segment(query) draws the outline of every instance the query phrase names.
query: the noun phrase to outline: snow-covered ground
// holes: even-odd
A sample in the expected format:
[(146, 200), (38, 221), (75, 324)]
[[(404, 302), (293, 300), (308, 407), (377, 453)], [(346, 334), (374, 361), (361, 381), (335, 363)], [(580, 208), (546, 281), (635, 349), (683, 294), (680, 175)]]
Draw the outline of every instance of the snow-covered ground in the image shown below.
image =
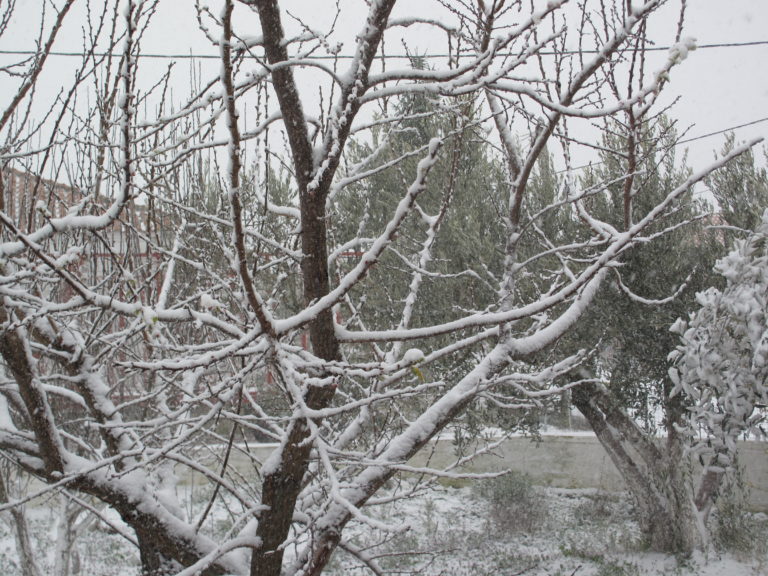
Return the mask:
[[(764, 514), (753, 518), (753, 531), (746, 535), (748, 540), (740, 551), (719, 551), (713, 546), (710, 552), (685, 560), (644, 551), (639, 529), (633, 520), (631, 503), (625, 495), (588, 490), (574, 490), (533, 488), (521, 480), (500, 492), (486, 489), (483, 494), (477, 488), (438, 486), (417, 493), (413, 498), (377, 506), (371, 511), (381, 525), (390, 525), (399, 530), (386, 534), (365, 524), (349, 525), (350, 549), (356, 547), (358, 559), (348, 552), (338, 552), (327, 572), (334, 576), (371, 574), (359, 558), (374, 558), (383, 573), (465, 576), (501, 575), (552, 576), (633, 576), (650, 575), (743, 576), (768, 574), (768, 519)], [(79, 574), (133, 576), (139, 573), (137, 554), (125, 540), (102, 524), (95, 521), (81, 532), (77, 542)], [(55, 545), (56, 507), (33, 506), (27, 509), (42, 574), (51, 574)], [(0, 574), (7, 576), (21, 575), (9, 516), (5, 513), (0, 516)], [(220, 510), (211, 521), (226, 530), (226, 515)]]
[[(752, 550), (735, 553), (714, 550), (686, 560), (645, 551), (639, 529), (632, 517), (632, 507), (627, 495), (606, 493), (595, 490), (535, 489), (515, 503), (514, 493), (508, 505), (496, 506), (471, 489), (439, 487), (412, 500), (395, 504), (382, 511), (382, 518), (394, 524), (405, 521), (412, 527), (390, 544), (367, 550), (368, 555), (406, 550), (412, 553), (380, 562), (394, 573), (467, 576), (498, 575), (563, 576), (605, 576), (676, 575), (739, 576), (768, 574), (768, 533), (765, 515), (758, 515), (759, 533), (752, 534), (756, 541)], [(335, 564), (333, 574), (371, 574), (362, 569), (352, 569), (356, 562), (349, 559)], [(358, 540), (362, 549), (371, 536), (362, 529)]]

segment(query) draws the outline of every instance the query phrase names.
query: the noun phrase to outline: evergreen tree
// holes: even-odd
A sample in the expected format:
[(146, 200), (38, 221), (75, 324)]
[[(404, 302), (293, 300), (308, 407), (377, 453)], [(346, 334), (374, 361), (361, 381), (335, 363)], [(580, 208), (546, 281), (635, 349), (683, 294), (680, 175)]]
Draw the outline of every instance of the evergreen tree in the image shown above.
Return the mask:
[[(397, 122), (376, 130), (372, 143), (357, 143), (350, 160), (349, 177), (371, 170), (378, 172), (362, 182), (348, 185), (337, 197), (335, 237), (338, 245), (337, 266), (348, 266), (361, 247), (344, 244), (348, 238), (378, 236), (392, 216), (393, 208), (411, 184), (409, 178), (415, 171), (420, 151), (434, 138), (446, 138), (442, 153), (418, 202), (418, 209), (405, 221), (395, 241), (361, 287), (367, 293), (361, 314), (370, 328), (393, 320), (380, 315), (399, 308), (376, 304), (385, 301), (403, 301), (408, 297), (414, 273), (421, 272), (421, 287), (413, 309), (412, 325), (418, 325), (456, 317), (460, 311), (482, 309), (495, 302), (496, 276), (500, 272), (503, 256), (497, 248), (503, 233), (502, 213), (504, 209), (497, 194), (502, 176), (500, 167), (489, 151), (484, 135), (474, 123), (475, 103), (470, 98), (442, 102), (421, 94), (412, 94), (402, 98), (394, 105)], [(378, 167), (355, 165), (356, 159), (369, 157), (377, 149)], [(387, 164), (403, 158), (396, 169), (386, 169)]]
[[(677, 337), (668, 330), (675, 319), (693, 309), (695, 292), (711, 283), (711, 268), (719, 250), (718, 235), (708, 232), (701, 223), (701, 209), (690, 191), (647, 233), (655, 242), (638, 244), (622, 256), (613, 281), (605, 284), (600, 306), (592, 308), (581, 328), (563, 347), (599, 341), (598, 352), (593, 358), (591, 370), (583, 370), (577, 377), (588, 380), (573, 389), (573, 403), (587, 420), (624, 479), (635, 501), (640, 525), (652, 549), (689, 553), (699, 539), (683, 455), (685, 440), (678, 431), (687, 409), (683, 397), (670, 395), (674, 385), (669, 376), (669, 354), (677, 347)], [(590, 213), (618, 233), (630, 226), (636, 217), (658, 203), (668, 190), (682, 185), (689, 172), (684, 159), (679, 165), (673, 152), (676, 136), (673, 128), (663, 119), (645, 125), (635, 141), (636, 171), (627, 175), (627, 158), (622, 154), (602, 153), (603, 163), (587, 172), (580, 183), (583, 189), (602, 190), (590, 199)], [(605, 132), (603, 150), (626, 150), (632, 141), (618, 130)], [(662, 425), (667, 434), (663, 445), (658, 445), (652, 437)]]
[[(625, 254), (612, 282), (606, 284), (601, 306), (590, 311), (588, 321), (576, 339), (600, 340), (600, 351), (595, 368), (610, 384), (610, 389), (618, 401), (638, 419), (646, 431), (653, 431), (663, 424), (671, 435), (681, 407), (667, 405), (671, 384), (667, 374), (669, 367), (667, 357), (677, 344), (676, 337), (667, 330), (674, 320), (692, 309), (696, 292), (711, 284), (713, 262), (722, 252), (718, 236), (706, 230), (701, 221), (704, 206), (695, 200), (691, 191), (662, 219), (652, 227), (651, 235), (670, 230), (650, 243), (639, 244)], [(638, 166), (632, 185), (631, 216), (642, 214), (664, 197), (666, 191), (680, 185), (690, 173), (685, 157), (678, 163), (675, 153), (676, 132), (663, 117), (655, 124), (646, 126), (639, 143)], [(624, 227), (625, 168), (623, 156), (604, 152), (601, 164), (588, 171), (582, 179), (582, 188), (596, 187), (602, 182), (608, 183), (605, 191), (592, 199), (593, 213), (619, 230)], [(623, 150), (621, 133), (607, 133), (602, 147), (606, 150)], [(657, 421), (660, 414), (665, 422)]]
[[(588, 421), (624, 479), (635, 500), (641, 527), (653, 549), (687, 553), (705, 536), (700, 533), (716, 494), (719, 478), (709, 470), (700, 478), (697, 495), (693, 493), (685, 452), (691, 438), (684, 432), (691, 408), (702, 404), (696, 394), (673, 393), (680, 379), (673, 379), (672, 359), (678, 357), (679, 336), (668, 327), (696, 307), (696, 293), (718, 281), (711, 272), (713, 263), (725, 250), (724, 236), (703, 213), (705, 207), (695, 202), (690, 193), (653, 226), (648, 236), (667, 232), (652, 243), (640, 243), (624, 255), (616, 271), (615, 281), (604, 286), (600, 306), (592, 309), (580, 330), (561, 346), (565, 349), (600, 339), (599, 352), (592, 360), (592, 370), (582, 370), (577, 377), (586, 381), (573, 389), (573, 402)], [(603, 153), (603, 163), (586, 174), (580, 183), (584, 189), (605, 189), (590, 200), (589, 213), (618, 232), (630, 225), (637, 211), (642, 214), (668, 191), (684, 182), (688, 172), (684, 161), (678, 166), (673, 153), (676, 138), (673, 130), (663, 119), (654, 125), (645, 125), (636, 150), (637, 169), (630, 181), (620, 175), (627, 174), (624, 155)], [(765, 173), (755, 169), (751, 156), (709, 179), (727, 221), (742, 227), (756, 220), (754, 209), (764, 191)], [(623, 150), (621, 132), (606, 132), (603, 149)], [(654, 435), (662, 425), (666, 433), (663, 443), (655, 440)], [(726, 144), (726, 152), (733, 147), (732, 137)], [(746, 187), (752, 191), (744, 198), (741, 193)], [(686, 333), (687, 342), (694, 337)]]
[[(765, 168), (756, 166), (753, 150), (749, 151), (730, 162), (707, 179), (707, 183), (717, 203), (720, 214), (728, 225), (747, 231), (755, 230), (760, 222), (762, 213), (768, 206), (768, 177)], [(729, 153), (735, 147), (735, 137), (732, 133), (727, 136), (721, 152), (721, 156)]]

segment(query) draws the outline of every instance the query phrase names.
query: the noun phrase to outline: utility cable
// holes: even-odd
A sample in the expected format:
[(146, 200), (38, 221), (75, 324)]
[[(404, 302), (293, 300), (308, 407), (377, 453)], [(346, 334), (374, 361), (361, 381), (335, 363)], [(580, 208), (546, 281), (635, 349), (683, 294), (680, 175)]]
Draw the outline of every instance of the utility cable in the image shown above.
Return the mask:
[[(684, 144), (704, 139), (729, 132), (738, 129), (762, 123), (768, 121), (768, 117), (764, 117), (750, 122), (733, 126), (716, 131), (676, 141), (675, 143), (667, 147), (666, 149), (674, 148)], [(555, 171), (555, 174), (561, 174), (600, 165), (606, 163), (603, 161), (596, 161), (577, 166), (571, 168), (567, 168)]]
[[(161, 59), (182, 60), (186, 59), (217, 60), (221, 58), (220, 54), (174, 54), (152, 53), (140, 53), (138, 57), (149, 59)], [(756, 41), (702, 44), (695, 49), (714, 49), (764, 46), (768, 45), (768, 40), (760, 40)], [(82, 57), (87, 54), (97, 57), (114, 56), (118, 57), (122, 54), (103, 52), (88, 53), (75, 51), (50, 51), (49, 56), (72, 57)], [(561, 55), (596, 54), (601, 51), (594, 49), (587, 49), (583, 50), (542, 51), (535, 54), (548, 56)], [(354, 59), (355, 55), (343, 54), (335, 55), (311, 55), (303, 57), (304, 60), (331, 60)], [(40, 53), (34, 50), (0, 50), (0, 55), (34, 56)], [(377, 59), (400, 60), (411, 60), (415, 55), (401, 54), (386, 54), (377, 56)], [(435, 54), (424, 53), (417, 58), (429, 59), (456, 58), (456, 54), (433, 53)], [(646, 51), (667, 51), (673, 46), (649, 46), (642, 49)], [(517, 54), (507, 52), (498, 54), (498, 56), (517, 56)], [(472, 57), (468, 54), (459, 55), (460, 58)]]

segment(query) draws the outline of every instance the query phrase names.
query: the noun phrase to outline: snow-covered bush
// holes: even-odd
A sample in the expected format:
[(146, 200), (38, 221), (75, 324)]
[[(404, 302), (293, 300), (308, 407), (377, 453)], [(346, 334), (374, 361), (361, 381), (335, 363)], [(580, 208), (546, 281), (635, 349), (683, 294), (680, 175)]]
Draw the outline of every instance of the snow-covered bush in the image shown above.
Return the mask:
[(768, 552), (768, 518), (763, 514), (755, 514), (750, 511), (749, 498), (749, 487), (744, 477), (744, 467), (737, 462), (732, 468), (720, 489), (720, 496), (717, 500), (715, 509), (709, 526), (712, 544), (719, 551), (726, 551), (744, 557), (765, 557)]
[(671, 357), (677, 362), (670, 374), (676, 385), (674, 393), (684, 392), (690, 401), (688, 433), (691, 437), (692, 451), (709, 470), (718, 474), (726, 471), (732, 466), (737, 440), (740, 436), (752, 434), (765, 435), (766, 408), (768, 395), (768, 209), (760, 226), (747, 239), (737, 242), (733, 250), (716, 264), (715, 270), (725, 278), (726, 286), (721, 290), (712, 288), (696, 296), (701, 307), (687, 322), (680, 320), (671, 328), (681, 335), (681, 344)]
[(533, 485), (530, 476), (524, 473), (511, 472), (502, 476), (481, 481), (475, 486), (475, 492), (479, 497), (487, 502), (489, 517), (496, 528), (504, 532), (510, 531), (533, 532), (542, 526), (547, 516), (547, 503), (543, 496)]

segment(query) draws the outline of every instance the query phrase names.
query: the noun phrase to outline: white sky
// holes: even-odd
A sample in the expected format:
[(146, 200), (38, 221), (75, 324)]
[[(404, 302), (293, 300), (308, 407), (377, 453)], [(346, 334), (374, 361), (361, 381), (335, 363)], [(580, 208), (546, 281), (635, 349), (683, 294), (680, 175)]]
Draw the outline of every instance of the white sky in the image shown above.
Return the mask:
[[(685, 62), (674, 70), (666, 94), (667, 102), (679, 96), (681, 100), (669, 114), (678, 120), (680, 129), (690, 128), (688, 136), (697, 136), (768, 117), (768, 45), (747, 47), (706, 49), (694, 51)], [(768, 0), (688, 0), (686, 35), (695, 37), (699, 44), (723, 43), (768, 40)], [(216, 53), (198, 29), (192, 0), (161, 0), (158, 12), (144, 44), (144, 53)], [(0, 39), (0, 49), (28, 49), (36, 31), (35, 2), (20, 2), (12, 36)], [(306, 22), (320, 29), (326, 28), (334, 14), (334, 0), (291, 0), (285, 3), (299, 14), (308, 15)], [(363, 0), (341, 0), (341, 5), (347, 10), (345, 20), (339, 22), (337, 37), (345, 42), (342, 53), (351, 53), (354, 42), (351, 35), (359, 26), (367, 11)], [(677, 20), (677, 1), (670, 8), (657, 15), (651, 28), (651, 37), (662, 45), (669, 45), (673, 39)], [(723, 144), (724, 135), (689, 143), (691, 163), (696, 166), (706, 163)], [(57, 50), (78, 50), (82, 47), (79, 17), (75, 14), (55, 45)], [(66, 58), (57, 57), (46, 78), (51, 90), (68, 79)], [(737, 140), (744, 140), (758, 136), (768, 137), (768, 121), (737, 131)], [(418, 53), (432, 50), (435, 38), (418, 34), (409, 40), (409, 47)], [(236, 25), (240, 33), (257, 33), (256, 22), (241, 7)], [(429, 7), (428, 0), (400, 0), (400, 8)], [(155, 60), (145, 66), (155, 77), (166, 66), (167, 62)], [(205, 61), (200, 65), (213, 76), (220, 66), (214, 61)], [(185, 78), (190, 67), (188, 60), (176, 64)], [(311, 100), (316, 100), (316, 89), (312, 86), (302, 86)], [(389, 42), (388, 53), (403, 52), (398, 43)], [(175, 86), (177, 101), (187, 90), (186, 85)], [(438, 38), (439, 50), (444, 51), (442, 38)], [(661, 52), (655, 58), (666, 58), (666, 53)], [(78, 59), (70, 59), (73, 67)]]
[[(680, 96), (681, 100), (671, 113), (672, 117), (678, 118), (681, 126), (693, 126), (689, 135), (695, 136), (768, 117), (768, 45), (747, 47), (706, 49), (697, 50), (673, 72), (668, 95)], [(768, 40), (768, 0), (688, 0), (686, 35), (696, 38), (699, 44), (706, 44)], [(689, 144), (693, 158), (707, 157), (713, 148), (719, 148), (723, 140), (722, 135)], [(737, 139), (742, 140), (760, 136), (768, 138), (768, 121), (754, 126), (736, 131)]]

